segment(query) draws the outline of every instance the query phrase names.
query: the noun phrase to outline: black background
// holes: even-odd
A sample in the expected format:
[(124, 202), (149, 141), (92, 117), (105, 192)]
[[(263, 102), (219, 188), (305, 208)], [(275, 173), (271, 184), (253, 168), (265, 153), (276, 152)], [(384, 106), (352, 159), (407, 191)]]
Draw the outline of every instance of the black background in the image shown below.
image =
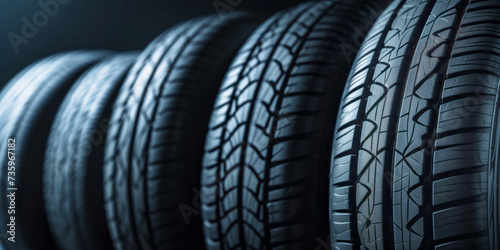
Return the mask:
[[(250, 11), (265, 15), (271, 14), (304, 1), (304, 0), (183, 0), (172, 1), (134, 0), (64, 0), (69, 2), (63, 5), (59, 3), (59, 10), (53, 17), (49, 17), (47, 23), (39, 28), (35, 35), (28, 39), (28, 44), (19, 44), (17, 54), (8, 38), (8, 34), (13, 33), (22, 37), (23, 17), (31, 21), (38, 11), (43, 11), (37, 0), (0, 0), (0, 88), (19, 71), (34, 61), (46, 56), (62, 51), (81, 49), (108, 49), (122, 51), (143, 49), (149, 42), (166, 29), (180, 22), (197, 16), (213, 14), (218, 15), (224, 15), (221, 10), (217, 11), (214, 5), (215, 1), (226, 4), (234, 11)], [(54, 0), (41, 0), (41, 2), (56, 1)]]

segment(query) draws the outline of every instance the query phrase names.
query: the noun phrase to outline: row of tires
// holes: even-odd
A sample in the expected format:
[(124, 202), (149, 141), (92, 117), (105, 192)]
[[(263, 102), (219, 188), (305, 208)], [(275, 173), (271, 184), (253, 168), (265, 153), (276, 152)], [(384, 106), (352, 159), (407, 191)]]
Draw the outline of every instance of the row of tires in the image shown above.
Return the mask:
[(396, 0), (392, 2), (360, 0), (306, 2), (264, 20), (252, 14), (235, 12), (195, 19), (173, 27), (157, 38), (143, 52), (79, 51), (62, 53), (40, 60), (19, 73), (2, 91), (0, 97), (0, 151), (9, 154), (1, 159), (0, 224), (4, 229), (3, 246), (9, 249), (375, 249), (500, 249), (500, 122), (500, 2), (495, 0)]

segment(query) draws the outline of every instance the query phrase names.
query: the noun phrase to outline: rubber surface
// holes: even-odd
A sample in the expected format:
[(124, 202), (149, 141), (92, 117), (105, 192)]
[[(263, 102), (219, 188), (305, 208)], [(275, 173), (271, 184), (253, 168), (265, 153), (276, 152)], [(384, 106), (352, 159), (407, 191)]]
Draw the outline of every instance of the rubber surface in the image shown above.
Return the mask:
[(202, 212), (207, 249), (305, 249), (328, 248), (328, 175), (335, 118), (343, 87), (349, 73), (350, 65), (363, 37), (363, 30), (367, 31), (378, 15), (377, 11), (381, 8), (372, 1), (323, 1), (306, 3), (273, 16), (255, 32), (239, 52), (227, 74), (216, 101), (212, 115), (205, 148), (202, 176)]
[(234, 12), (225, 15), (223, 20), (213, 16), (193, 20), (174, 27), (160, 36), (141, 54), (131, 70), (120, 92), (111, 117), (105, 152), (104, 179), (105, 207), (112, 239), (116, 249), (203, 249), (203, 242), (199, 212), (199, 203), (196, 192), (199, 188), (199, 177), (204, 138), (208, 125), (209, 114), (219, 86), (232, 58), (246, 38), (259, 23), (259, 19), (249, 14)]
[(333, 152), (331, 179), (331, 208), (333, 247), (340, 249), (498, 249), (498, 163), (498, 149), (495, 129), (497, 125), (500, 63), (500, 2), (487, 0), (466, 0), (436, 1), (410, 0), (393, 2), (380, 17), (366, 38), (350, 75), (341, 106)]
[(87, 71), (75, 84), (65, 98), (54, 121), (50, 134), (45, 155), (44, 176), (44, 199), (49, 224), (60, 249), (111, 249), (112, 245), (106, 222), (104, 207), (102, 180), (102, 169), (104, 149), (104, 142), (112, 106), (118, 90), (136, 57), (135, 53), (125, 53), (107, 57)]
[[(47, 222), (43, 203), (42, 182), (43, 160), (46, 142), (53, 119), (61, 101), (78, 76), (94, 63), (106, 56), (110, 52), (98, 51), (74, 51), (55, 55), (35, 63), (12, 79), (0, 94), (0, 142), (0, 152), (7, 154), (8, 138), (15, 138), (15, 157), (15, 175), (8, 175), (15, 178), (13, 185), (7, 179), (7, 157), (0, 157), (0, 166), (4, 169), (0, 173), (0, 195), (6, 198), (8, 193), (15, 192), (15, 242), (8, 241), (6, 237), (1, 237), (4, 247), (8, 249), (56, 249)], [(8, 231), (6, 227), (14, 213), (8, 215), (9, 199), (0, 199), (1, 210), (0, 219), (2, 233)], [(7, 187), (13, 187), (18, 189), (13, 191), (7, 191)]]

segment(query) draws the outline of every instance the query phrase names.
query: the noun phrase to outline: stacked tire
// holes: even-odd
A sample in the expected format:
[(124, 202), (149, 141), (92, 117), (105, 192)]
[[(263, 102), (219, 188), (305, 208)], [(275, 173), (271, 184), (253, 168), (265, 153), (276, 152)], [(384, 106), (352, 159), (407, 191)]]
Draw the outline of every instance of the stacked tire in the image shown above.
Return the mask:
[(394, 1), (381, 15), (368, 35), (353, 66), (342, 100), (333, 149), (331, 180), (331, 218), (334, 247), (381, 249), (499, 249), (499, 194), (497, 132), (500, 62), (499, 1)]
[(235, 12), (193, 19), (171, 28), (159, 36), (141, 52), (85, 51), (64, 52), (36, 62), (17, 75), (0, 93), (0, 143), (0, 150), (9, 154), (0, 160), (1, 206), (0, 223), (7, 225), (5, 237), (0, 237), (4, 249), (403, 249), (500, 249), (500, 153), (499, 120), (500, 100), (500, 2), (493, 0), (396, 0), (333, 0), (307, 2), (264, 19), (252, 13)]
[[(205, 237), (208, 249), (314, 249), (328, 238), (328, 176), (334, 125), (342, 90), (357, 48), (357, 39), (362, 39), (363, 34), (356, 31), (369, 27), (380, 7), (368, 1), (306, 2), (293, 9), (276, 14), (259, 27), (247, 41), (236, 57), (223, 82), (214, 107), (207, 137), (203, 162), (201, 198)], [(344, 48), (355, 51), (349, 54)]]

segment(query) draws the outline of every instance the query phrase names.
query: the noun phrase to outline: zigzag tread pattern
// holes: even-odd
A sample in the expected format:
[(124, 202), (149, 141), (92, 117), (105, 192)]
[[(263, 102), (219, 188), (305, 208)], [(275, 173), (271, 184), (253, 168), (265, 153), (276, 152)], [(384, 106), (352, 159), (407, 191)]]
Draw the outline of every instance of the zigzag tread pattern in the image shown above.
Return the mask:
[[(362, 246), (371, 249), (393, 248), (392, 229), (392, 203), (387, 193), (391, 190), (392, 172), (388, 166), (392, 161), (394, 133), (397, 117), (394, 113), (399, 109), (401, 96), (401, 84), (411, 61), (410, 53), (426, 18), (429, 7), (428, 1), (395, 1), (377, 21), (361, 49), (363, 53), (359, 55), (344, 95), (334, 148), (335, 152), (332, 168), (332, 195), (341, 194), (344, 202), (344, 209), (331, 212), (334, 223), (339, 219), (339, 226), (335, 230), (343, 233), (340, 240), (334, 240), (334, 248), (354, 249)], [(334, 180), (333, 176), (342, 176), (341, 180)]]
[(435, 131), (436, 118), (438, 111), (439, 96), (442, 88), (446, 70), (450, 59), (454, 41), (468, 1), (437, 1), (434, 5), (421, 34), (415, 50), (412, 65), (407, 78), (399, 118), (393, 167), (394, 240), (396, 249), (428, 249), (433, 247), (432, 214), (428, 212), (432, 207), (432, 182), (430, 176), (432, 169), (431, 163)]

